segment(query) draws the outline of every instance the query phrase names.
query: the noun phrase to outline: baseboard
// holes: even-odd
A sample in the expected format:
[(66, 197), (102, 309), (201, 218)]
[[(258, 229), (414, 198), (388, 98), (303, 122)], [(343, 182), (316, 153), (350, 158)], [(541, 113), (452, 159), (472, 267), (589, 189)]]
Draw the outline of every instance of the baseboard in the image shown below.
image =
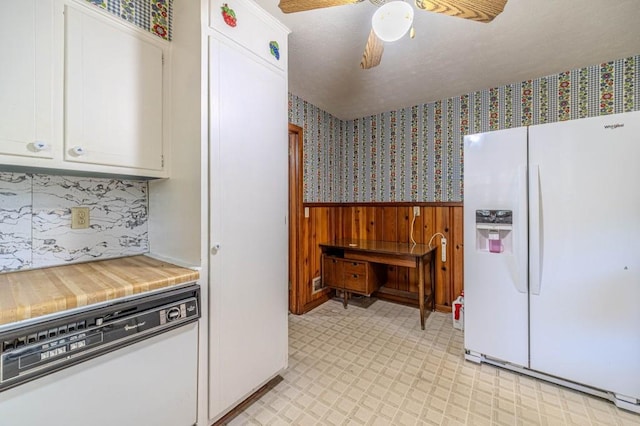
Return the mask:
[(278, 375), (272, 379), (252, 394), (217, 421), (210, 426), (222, 426), (226, 425), (230, 422), (248, 407), (284, 380), (282, 376)]

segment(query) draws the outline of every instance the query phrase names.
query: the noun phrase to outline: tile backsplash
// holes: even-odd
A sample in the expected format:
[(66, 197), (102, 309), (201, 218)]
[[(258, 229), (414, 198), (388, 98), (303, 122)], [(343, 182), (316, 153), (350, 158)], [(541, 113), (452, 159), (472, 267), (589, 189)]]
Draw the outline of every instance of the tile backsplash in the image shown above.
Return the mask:
[[(148, 216), (148, 182), (141, 181), (20, 173), (0, 172), (0, 272), (20, 270), (147, 253), (149, 249), (147, 224)], [(71, 229), (71, 207), (88, 207), (90, 211), (90, 225), (88, 229)]]
[(32, 185), (32, 177), (26, 174), (4, 173), (0, 172), (0, 272), (32, 267), (32, 243), (31, 239), (32, 231), (32, 199), (31, 195)]

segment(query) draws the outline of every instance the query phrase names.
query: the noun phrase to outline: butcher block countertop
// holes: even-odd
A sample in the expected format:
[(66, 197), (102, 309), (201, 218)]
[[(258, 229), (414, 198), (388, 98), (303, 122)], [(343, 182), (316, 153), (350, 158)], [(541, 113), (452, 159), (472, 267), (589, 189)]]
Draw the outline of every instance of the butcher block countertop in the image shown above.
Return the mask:
[(178, 285), (199, 279), (199, 271), (181, 267), (143, 255), (52, 267), (48, 268), (0, 274), (0, 325), (33, 318), (66, 310)]

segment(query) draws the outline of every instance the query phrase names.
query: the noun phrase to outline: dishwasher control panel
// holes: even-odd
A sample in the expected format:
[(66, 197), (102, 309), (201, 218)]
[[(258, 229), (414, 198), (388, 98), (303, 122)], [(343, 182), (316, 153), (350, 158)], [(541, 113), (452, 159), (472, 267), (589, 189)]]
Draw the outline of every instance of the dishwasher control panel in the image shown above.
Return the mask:
[(188, 287), (147, 296), (111, 305), (103, 308), (93, 309), (22, 328), (0, 333), (0, 391), (44, 375), (136, 342), (197, 320), (200, 316), (200, 289), (197, 284)]

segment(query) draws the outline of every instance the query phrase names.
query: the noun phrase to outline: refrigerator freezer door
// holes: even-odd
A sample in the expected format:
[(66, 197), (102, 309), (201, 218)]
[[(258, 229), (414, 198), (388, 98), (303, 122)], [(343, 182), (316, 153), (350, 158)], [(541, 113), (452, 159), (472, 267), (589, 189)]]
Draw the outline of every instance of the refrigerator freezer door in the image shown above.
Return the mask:
[(530, 300), (530, 368), (545, 373), (630, 397), (640, 398), (640, 202), (640, 112), (530, 127), (529, 131), (530, 193), (535, 199), (530, 201), (530, 224), (540, 224), (529, 231), (532, 246), (530, 262), (532, 290)]
[[(527, 224), (526, 173), (527, 128), (517, 128), (506, 130), (467, 136), (464, 143), (464, 208), (465, 348), (483, 355), (522, 366), (528, 366)], [(512, 224), (510, 231), (503, 229), (505, 225), (495, 226), (502, 229), (491, 230), (489, 225), (476, 226), (476, 210), (512, 210)], [(490, 239), (489, 233), (497, 234), (506, 241), (501, 252), (491, 252), (487, 246)]]

